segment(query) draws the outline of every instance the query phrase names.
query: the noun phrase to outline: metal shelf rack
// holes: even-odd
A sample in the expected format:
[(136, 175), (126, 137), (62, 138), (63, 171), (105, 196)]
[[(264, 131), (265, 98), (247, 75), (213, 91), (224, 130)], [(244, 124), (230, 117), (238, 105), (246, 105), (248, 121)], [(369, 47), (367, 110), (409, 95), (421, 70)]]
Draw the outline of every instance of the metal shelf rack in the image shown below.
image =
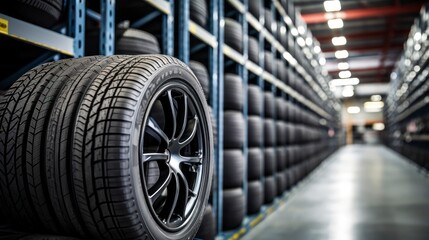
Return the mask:
[[(225, 59), (231, 59), (237, 67), (237, 72), (243, 80), (244, 96), (245, 139), (247, 139), (247, 93), (250, 75), (253, 82), (259, 85), (261, 92), (269, 89), (275, 97), (279, 97), (322, 119), (320, 126), (312, 127), (321, 131), (329, 128), (338, 129), (340, 105), (330, 92), (326, 78), (318, 61), (312, 61), (320, 56), (312, 49), (318, 44), (307, 31), (298, 31), (297, 20), (293, 9), (285, 9), (283, 0), (258, 0), (261, 13), (259, 19), (252, 15), (248, 10), (249, 0), (209, 0), (209, 16), (207, 29), (190, 20), (189, 6), (190, 0), (146, 0), (156, 11), (130, 23), (130, 27), (139, 28), (161, 17), (162, 21), (162, 48), (164, 54), (175, 56), (188, 64), (193, 51), (202, 47), (208, 51), (209, 60), (207, 65), (210, 78), (210, 102), (218, 130), (218, 140), (215, 144), (216, 180), (217, 189), (213, 193), (213, 208), (217, 215), (218, 239), (237, 239), (283, 204), (288, 197), (288, 192), (276, 198), (273, 204), (263, 206), (260, 213), (246, 217), (240, 228), (226, 232), (221, 231), (222, 221), (223, 151), (224, 67)], [(69, 7), (68, 24), (57, 32), (41, 28), (1, 14), (0, 19), (8, 23), (8, 28), (0, 27), (0, 33), (26, 41), (54, 52), (48, 56), (42, 56), (7, 80), (0, 81), (0, 87), (9, 85), (31, 67), (53, 59), (52, 54), (57, 60), (61, 54), (72, 57), (85, 57), (85, 17), (100, 22), (100, 55), (111, 55), (115, 53), (115, 28), (118, 23), (115, 19), (115, 0), (102, 0), (99, 12), (86, 8), (84, 0), (70, 0)], [(311, 99), (272, 74), (264, 70), (264, 55), (259, 53), (259, 65), (248, 59), (248, 38), (251, 31), (257, 31), (253, 34), (258, 38), (260, 52), (269, 48), (275, 57), (282, 60), (288, 71), (288, 77), (297, 76), (301, 84), (306, 84), (315, 97)], [(227, 3), (233, 8), (243, 29), (243, 55), (224, 43), (224, 8)], [(289, 47), (283, 45), (264, 25), (262, 10), (268, 5), (274, 21), (279, 22), (287, 29)], [(245, 157), (243, 190), (247, 196), (247, 140), (242, 149)], [(296, 42), (298, 38), (312, 38), (312, 44), (301, 46)], [(191, 37), (197, 38), (201, 46), (191, 46)], [(330, 151), (339, 145), (333, 139), (324, 138), (332, 143)]]

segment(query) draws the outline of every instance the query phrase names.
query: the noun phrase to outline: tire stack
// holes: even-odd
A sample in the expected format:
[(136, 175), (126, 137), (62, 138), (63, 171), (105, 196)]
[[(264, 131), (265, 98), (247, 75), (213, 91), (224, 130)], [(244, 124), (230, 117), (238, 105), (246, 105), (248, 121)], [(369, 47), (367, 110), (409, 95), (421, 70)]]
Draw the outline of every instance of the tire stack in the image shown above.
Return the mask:
[(263, 96), (264, 100), (264, 112), (265, 110), (264, 119), (264, 174), (265, 178), (264, 185), (264, 204), (268, 204), (272, 203), (277, 195), (276, 168), (277, 170), (276, 157), (276, 150), (275, 146), (276, 142), (276, 137), (274, 113), (275, 109), (275, 99), (273, 93), (269, 91), (265, 91)]
[[(212, 193), (215, 188), (216, 178), (215, 180), (216, 173), (213, 177), (212, 189), (210, 192), (209, 203), (206, 207), (203, 219), (199, 229), (195, 237), (201, 239), (214, 239), (216, 233), (215, 214), (212, 207)], [(206, 100), (208, 100), (210, 91), (209, 90), (209, 75), (206, 67), (202, 63), (192, 60), (189, 62), (189, 66), (196, 76), (200, 83), (202, 87)], [(214, 142), (217, 143), (217, 129), (211, 106), (209, 106), (209, 111), (210, 109), (212, 123)]]
[[(243, 79), (235, 73), (235, 68), (231, 72), (224, 75), (224, 137), (223, 142), (224, 146), (223, 153), (223, 222), (222, 230), (225, 231), (235, 229), (241, 225), (245, 215), (245, 199), (243, 187), (244, 173), (244, 153), (243, 155), (245, 124), (243, 112), (244, 101), (243, 92)], [(236, 20), (229, 18), (225, 18), (225, 43), (239, 53), (243, 53), (243, 37), (241, 24)]]
[(285, 123), (283, 120), (285, 108), (285, 102), (282, 97), (278, 97), (275, 99), (276, 103), (276, 111), (277, 115), (276, 126), (276, 174), (277, 192), (277, 196), (281, 196), (287, 187), (287, 181), (285, 173), (286, 167), (286, 128)]
[(223, 230), (230, 230), (240, 226), (245, 214), (245, 209), (243, 185), (244, 157), (243, 153), (244, 137), (244, 129), (245, 125), (243, 113), (243, 92), (242, 79), (238, 75), (232, 74), (226, 74), (224, 78), (224, 131), (223, 170), (224, 168), (223, 177)]
[(257, 85), (249, 84), (248, 89), (248, 163), (248, 184), (247, 207), (247, 214), (250, 215), (255, 214), (259, 212), (263, 203), (264, 198), (262, 180), (263, 158), (263, 125), (264, 127), (262, 116), (262, 93), (261, 88)]
[(35, 1), (15, 0), (11, 0), (6, 4), (2, 5), (2, 13), (36, 25), (44, 27), (49, 28), (53, 26), (58, 23), (65, 9), (67, 8), (64, 0), (39, 0)]
[[(96, 56), (73, 59), (67, 59), (41, 65), (29, 71), (19, 78), (0, 100), (0, 195), (0, 218), (32, 232), (61, 234), (88, 239), (189, 239), (193, 237), (202, 218), (209, 195), (213, 163), (211, 156), (213, 146), (209, 111), (201, 87), (187, 65), (172, 57), (158, 55), (122, 56)], [(168, 164), (181, 158), (188, 167), (180, 164), (173, 166)], [(192, 187), (188, 181), (199, 181), (200, 187)], [(178, 207), (191, 209), (187, 216)], [(42, 236), (29, 239), (52, 239)], [(194, 196), (188, 196), (189, 192), (195, 192)], [(172, 160), (173, 153), (177, 158)]]
[(297, 159), (297, 152), (298, 154), (297, 147), (298, 149), (296, 138), (296, 123), (295, 125), (296, 116), (295, 105), (288, 101), (287, 106), (287, 118), (286, 118), (288, 122), (286, 123), (287, 139), (286, 155), (287, 157), (287, 187), (292, 188), (296, 184), (297, 180), (296, 174), (297, 168), (296, 169)]

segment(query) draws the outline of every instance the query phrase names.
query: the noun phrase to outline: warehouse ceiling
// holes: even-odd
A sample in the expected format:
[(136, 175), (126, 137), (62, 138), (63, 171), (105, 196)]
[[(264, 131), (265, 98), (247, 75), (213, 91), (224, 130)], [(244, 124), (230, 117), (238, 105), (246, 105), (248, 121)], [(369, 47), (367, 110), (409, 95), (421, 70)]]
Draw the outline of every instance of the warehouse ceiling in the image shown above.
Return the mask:
[[(421, 6), (428, 0), (340, 0), (341, 9), (330, 12), (325, 11), (324, 0), (294, 0), (295, 6), (300, 13), (303, 21), (306, 22), (313, 35), (320, 43), (322, 51), (326, 58), (326, 67), (332, 79), (338, 79), (340, 70), (337, 63), (348, 62), (348, 69), (351, 73), (352, 78), (359, 78), (360, 84), (377, 83), (388, 83), (390, 80), (390, 75), (395, 63), (399, 58), (411, 27), (419, 13)], [(343, 27), (332, 29), (328, 26), (328, 20), (338, 18), (343, 20)], [(346, 40), (346, 45), (333, 46), (332, 37), (342, 37), (343, 35)], [(347, 50), (349, 55), (346, 59), (337, 59), (334, 52), (338, 50)]]

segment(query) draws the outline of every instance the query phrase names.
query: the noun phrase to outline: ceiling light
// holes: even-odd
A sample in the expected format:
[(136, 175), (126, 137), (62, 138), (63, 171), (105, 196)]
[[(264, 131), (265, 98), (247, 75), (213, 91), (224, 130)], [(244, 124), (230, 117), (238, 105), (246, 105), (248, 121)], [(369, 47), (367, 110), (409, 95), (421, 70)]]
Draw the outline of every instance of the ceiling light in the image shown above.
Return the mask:
[(338, 59), (343, 59), (348, 57), (349, 55), (347, 50), (339, 50), (335, 52), (335, 57)]
[(297, 35), (298, 37), (298, 30), (296, 28), (292, 28), (291, 30), (291, 34), (296, 37)]
[(382, 109), (380, 108), (365, 108), (365, 110), (364, 108), (365, 112), (370, 113), (377, 113), (382, 111)]
[(346, 38), (343, 36), (339, 36), (341, 37), (333, 37), (332, 39), (332, 43), (334, 46), (338, 46), (345, 45), (347, 42)]
[(345, 25), (344, 24), (342, 19), (331, 19), (329, 20), (328, 21), (328, 25), (330, 29), (336, 29), (341, 28)]
[(302, 47), (306, 46), (305, 45), (305, 41), (302, 37), (298, 37), (297, 40), (298, 45)]
[(302, 35), (306, 34), (305, 33), (305, 27), (303, 26), (298, 26), (298, 32)]
[(356, 106), (351, 106), (347, 108), (347, 112), (350, 114), (356, 114), (360, 112), (360, 107)]
[(384, 123), (374, 123), (372, 127), (373, 129), (373, 130), (377, 131), (381, 131), (385, 129), (385, 127)]
[(381, 101), (382, 99), (381, 95), (373, 95), (370, 97), (371, 101)]
[(326, 12), (340, 11), (341, 10), (341, 6), (340, 1), (336, 0), (331, 0), (329, 1), (324, 1), (324, 7)]
[(339, 73), (339, 77), (344, 79), (345, 78), (350, 78), (351, 76), (351, 72), (347, 70), (348, 71), (340, 71)]
[(415, 72), (419, 72), (421, 68), (420, 67), (419, 65), (415, 65), (413, 69)]
[(345, 70), (349, 69), (349, 64), (346, 62), (342, 62), (338, 63), (338, 69), (341, 70)]
[(311, 37), (307, 37), (306, 40), (306, 42), (307, 46), (311, 46), (313, 43), (313, 39)]
[(326, 59), (323, 57), (322, 56), (319, 60), (319, 64), (323, 66), (324, 65), (326, 64)]
[(314, 49), (315, 54), (316, 53), (320, 53), (321, 51), (321, 50), (320, 46), (315, 46)]
[(352, 86), (344, 86), (342, 92), (342, 96), (345, 97), (352, 97), (354, 94), (354, 87)]
[(414, 35), (414, 39), (415, 41), (419, 41), (420, 40), (422, 35), (421, 34), (421, 33), (417, 31)]
[(339, 86), (355, 85), (359, 84), (359, 79), (357, 78), (350, 78), (346, 79), (334, 79), (329, 82), (330, 86), (334, 87)]
[(371, 101), (369, 102), (365, 102), (364, 105), (365, 111), (370, 110), (375, 110), (373, 109), (381, 110), (384, 106), (384, 102), (382, 101)]

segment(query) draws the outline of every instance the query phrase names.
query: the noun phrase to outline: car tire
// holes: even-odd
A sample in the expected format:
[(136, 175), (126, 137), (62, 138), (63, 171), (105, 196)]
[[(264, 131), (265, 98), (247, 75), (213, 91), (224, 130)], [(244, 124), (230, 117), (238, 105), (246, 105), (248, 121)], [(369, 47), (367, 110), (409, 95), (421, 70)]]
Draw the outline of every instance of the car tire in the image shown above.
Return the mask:
[(261, 148), (249, 148), (248, 151), (248, 180), (251, 181), (256, 180), (260, 180), (262, 176), (263, 168), (263, 159), (264, 157), (263, 152)]
[(248, 182), (247, 201), (247, 215), (250, 215), (259, 213), (262, 205), (264, 197), (263, 192), (262, 185), (261, 181), (250, 181), (252, 182)]
[(241, 149), (224, 149), (223, 154), (223, 188), (237, 188), (242, 187), (243, 183), (244, 169), (244, 157), (243, 153)]
[[(16, 81), (0, 104), (0, 124), (7, 134), (0, 134), (0, 187), (2, 206), (6, 206), (8, 213), (23, 226), (36, 226), (38, 222), (45, 229), (53, 231), (54, 227), (81, 237), (96, 239), (150, 238), (161, 239), (194, 238), (199, 226), (209, 197), (213, 164), (212, 155), (213, 143), (209, 111), (201, 86), (195, 76), (185, 64), (174, 58), (160, 55), (94, 57), (64, 60), (42, 65), (31, 70)], [(42, 194), (46, 200), (43, 208), (34, 202), (36, 193), (40, 201)], [(175, 154), (173, 162), (182, 161), (177, 165), (170, 165), (170, 154)], [(52, 221), (35, 221), (43, 215)], [(150, 186), (150, 179), (157, 175), (159, 179)], [(36, 184), (29, 183), (36, 176), (40, 178)], [(160, 119), (159, 113), (161, 109), (165, 119)], [(14, 164), (23, 161), (26, 167)], [(187, 181), (199, 182), (192, 186)], [(179, 167), (186, 163), (190, 168)], [(152, 164), (159, 170), (153, 171)], [(33, 137), (28, 129), (35, 132)], [(8, 168), (14, 171), (4, 172)], [(9, 108), (14, 111), (4, 111)]]
[(264, 139), (263, 136), (263, 128), (264, 126), (262, 118), (258, 116), (248, 116), (248, 138), (247, 136), (248, 142), (248, 147), (261, 147)]
[(239, 149), (243, 147), (244, 141), (244, 133), (245, 123), (244, 118), (242, 112), (236, 111), (225, 111), (224, 114), (224, 134), (223, 132), (224, 137), (223, 142), (224, 140), (224, 148), (231, 149)]
[(227, 110), (233, 110), (242, 111), (244, 98), (243, 97), (243, 85), (242, 78), (239, 76), (235, 74), (225, 74), (224, 81), (224, 109)]
[(239, 227), (242, 223), (244, 219), (245, 213), (245, 198), (243, 190), (240, 188), (231, 189), (223, 190), (223, 216), (222, 227), (223, 231), (235, 229)]

